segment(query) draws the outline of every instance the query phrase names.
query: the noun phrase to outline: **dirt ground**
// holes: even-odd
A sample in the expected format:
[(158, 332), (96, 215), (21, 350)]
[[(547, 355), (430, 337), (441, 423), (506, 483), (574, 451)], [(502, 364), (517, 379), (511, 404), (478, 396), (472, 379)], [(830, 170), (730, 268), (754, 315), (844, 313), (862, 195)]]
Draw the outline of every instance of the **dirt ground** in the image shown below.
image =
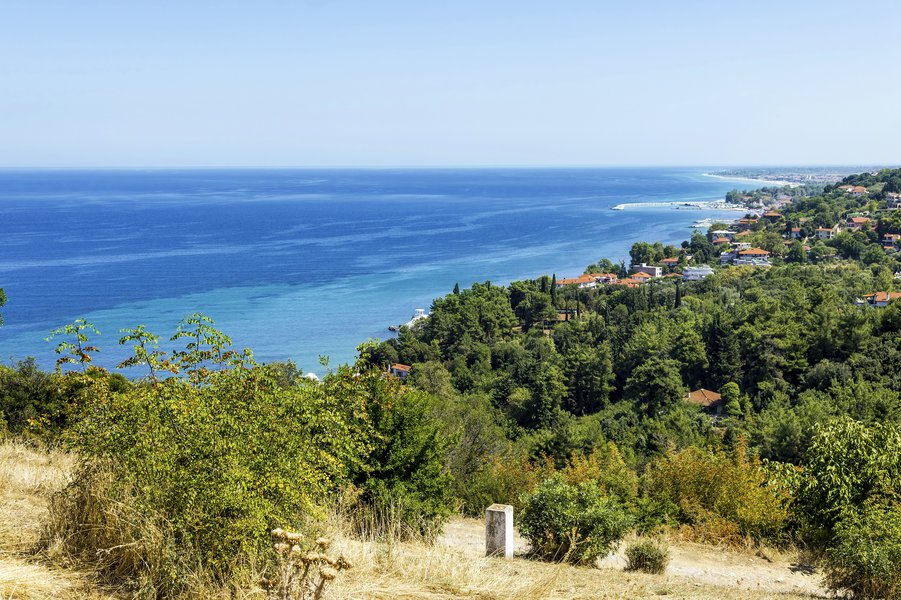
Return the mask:
[[(663, 578), (666, 582), (735, 588), (778, 595), (787, 594), (824, 598), (829, 596), (822, 582), (821, 574), (810, 567), (796, 563), (794, 556), (781, 556), (774, 552), (770, 557), (752, 550), (741, 551), (704, 545), (681, 542), (670, 542), (671, 561)], [(480, 556), (484, 553), (484, 524), (476, 519), (457, 518), (451, 521), (439, 541), (440, 545), (460, 550), (473, 557)], [(616, 573), (622, 574), (626, 563), (623, 543), (615, 553), (598, 562), (598, 570), (609, 575)], [(528, 543), (517, 533), (514, 539), (516, 554), (525, 554), (528, 550)]]

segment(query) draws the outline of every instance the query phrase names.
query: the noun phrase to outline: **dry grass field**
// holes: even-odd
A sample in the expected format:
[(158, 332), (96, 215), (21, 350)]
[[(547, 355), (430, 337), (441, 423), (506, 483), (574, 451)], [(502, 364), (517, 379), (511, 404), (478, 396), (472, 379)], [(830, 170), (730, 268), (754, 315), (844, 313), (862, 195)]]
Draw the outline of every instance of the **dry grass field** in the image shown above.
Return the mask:
[[(511, 600), (633, 598), (762, 599), (766, 598), (791, 599), (826, 597), (817, 575), (792, 565), (792, 557), (756, 551), (734, 551), (684, 543), (671, 543), (672, 561), (665, 575), (649, 575), (624, 571), (622, 555), (616, 553), (593, 568), (543, 563), (520, 557), (508, 560), (484, 558), (482, 523), (471, 519), (454, 519), (436, 545), (362, 542), (341, 534), (340, 526), (334, 525), (335, 551), (344, 553), (356, 566), (338, 578), (328, 594), (330, 598), (417, 599), (450, 599)], [(73, 457), (57, 451), (38, 451), (13, 441), (0, 444), (0, 600), (78, 599), (103, 600), (127, 597), (97, 588), (90, 574), (56, 565), (47, 557), (34, 552), (46, 514), (49, 495), (65, 485), (74, 463)], [(262, 599), (262, 592), (249, 589), (214, 592), (209, 589), (206, 597)], [(517, 540), (520, 554), (526, 548), (523, 540)]]

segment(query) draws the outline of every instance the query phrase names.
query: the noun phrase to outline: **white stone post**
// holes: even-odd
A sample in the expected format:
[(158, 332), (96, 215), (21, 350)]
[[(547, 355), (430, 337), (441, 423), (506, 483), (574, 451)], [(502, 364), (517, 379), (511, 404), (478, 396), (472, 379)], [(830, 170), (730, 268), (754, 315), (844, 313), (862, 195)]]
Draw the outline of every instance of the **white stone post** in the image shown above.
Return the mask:
[(486, 555), (509, 558), (513, 557), (513, 507), (509, 505), (493, 504), (486, 511)]

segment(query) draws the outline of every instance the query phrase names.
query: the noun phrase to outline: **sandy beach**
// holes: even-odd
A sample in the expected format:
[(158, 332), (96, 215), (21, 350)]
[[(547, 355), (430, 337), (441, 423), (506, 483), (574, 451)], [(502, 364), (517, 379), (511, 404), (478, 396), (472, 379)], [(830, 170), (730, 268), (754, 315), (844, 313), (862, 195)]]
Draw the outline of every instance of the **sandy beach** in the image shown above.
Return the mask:
[(710, 173), (704, 173), (705, 176), (725, 180), (744, 182), (761, 183), (766, 185), (761, 187), (779, 186), (797, 187), (801, 185), (800, 183), (787, 181), (745, 177), (727, 176), (718, 175)]

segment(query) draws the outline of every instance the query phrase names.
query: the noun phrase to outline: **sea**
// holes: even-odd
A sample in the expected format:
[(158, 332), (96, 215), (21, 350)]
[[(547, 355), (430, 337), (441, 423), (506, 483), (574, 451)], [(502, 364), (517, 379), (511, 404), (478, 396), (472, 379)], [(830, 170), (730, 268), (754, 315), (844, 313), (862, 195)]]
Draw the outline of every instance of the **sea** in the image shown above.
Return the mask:
[[(291, 360), (306, 372), (319, 372), (354, 360), (360, 342), (391, 337), (388, 327), (408, 321), (416, 308), (429, 309), (433, 299), (475, 282), (505, 283), (542, 275), (575, 276), (601, 257), (627, 261), (630, 246), (637, 241), (682, 242), (698, 219), (737, 219), (742, 213), (658, 204), (722, 199), (728, 189), (752, 189), (763, 184), (709, 177), (704, 168), (577, 168), (565, 169), (299, 169), (0, 170), (0, 285), (9, 300), (0, 310), (0, 363), (11, 364), (30, 356), (46, 369), (55, 365), (54, 343), (46, 341), (50, 330), (83, 317), (101, 332), (92, 342), (100, 348), (94, 363), (113, 369), (131, 350), (119, 344), (120, 330), (142, 324), (162, 338), (161, 348), (168, 348), (177, 323), (186, 315), (202, 311), (241, 348), (250, 348), (259, 362)], [(611, 210), (623, 202), (652, 205)]]

